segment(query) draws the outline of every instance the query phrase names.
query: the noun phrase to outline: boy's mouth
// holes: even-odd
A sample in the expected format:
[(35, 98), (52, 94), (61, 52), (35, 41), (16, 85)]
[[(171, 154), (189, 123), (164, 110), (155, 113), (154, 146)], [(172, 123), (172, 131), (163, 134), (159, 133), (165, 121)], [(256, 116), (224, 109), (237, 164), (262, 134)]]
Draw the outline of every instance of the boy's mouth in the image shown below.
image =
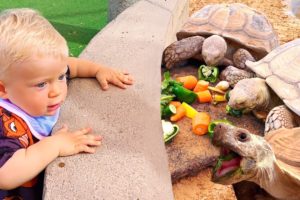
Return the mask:
[(47, 107), (48, 111), (53, 111), (57, 110), (60, 106), (61, 105), (59, 102), (58, 104), (54, 104), (50, 106)]

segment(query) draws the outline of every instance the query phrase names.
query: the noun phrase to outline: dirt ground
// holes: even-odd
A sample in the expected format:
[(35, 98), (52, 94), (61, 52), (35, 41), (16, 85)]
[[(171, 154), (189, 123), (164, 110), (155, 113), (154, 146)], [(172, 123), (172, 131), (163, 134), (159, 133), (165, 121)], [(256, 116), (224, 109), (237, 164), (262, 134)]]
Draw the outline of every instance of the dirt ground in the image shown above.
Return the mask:
[(224, 3), (243, 3), (265, 14), (273, 25), (279, 37), (281, 44), (292, 40), (296, 38), (300, 37), (300, 20), (292, 15), (288, 15), (288, 8), (287, 3), (283, 0), (265, 0), (261, 1), (253, 0), (190, 0), (190, 14), (191, 14), (201, 8), (205, 5), (209, 4)]

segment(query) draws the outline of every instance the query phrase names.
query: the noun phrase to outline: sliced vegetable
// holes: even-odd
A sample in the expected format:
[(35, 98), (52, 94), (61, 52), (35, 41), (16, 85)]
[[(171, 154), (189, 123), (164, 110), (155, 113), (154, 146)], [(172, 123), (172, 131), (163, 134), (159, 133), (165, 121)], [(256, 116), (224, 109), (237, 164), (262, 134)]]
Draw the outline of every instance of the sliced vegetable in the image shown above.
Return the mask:
[(170, 116), (175, 114), (176, 112), (176, 107), (174, 105), (168, 104), (170, 105), (165, 106), (162, 111), (161, 116), (163, 118), (169, 118)]
[(178, 125), (174, 124), (173, 124), (170, 122), (168, 122), (164, 120), (162, 120), (163, 135), (164, 141), (165, 143), (169, 141), (177, 135), (179, 131), (179, 129)]
[(174, 127), (174, 132), (170, 135), (168, 137), (164, 138), (164, 142), (166, 143), (173, 139), (178, 133), (179, 131), (179, 126), (175, 124), (173, 125)]
[(164, 80), (162, 81), (161, 88), (161, 94), (166, 95), (173, 95), (173, 92), (172, 92), (174, 85), (181, 85), (183, 84), (176, 81), (171, 78), (170, 73), (169, 71), (166, 71), (163, 76), (164, 76)]
[(184, 106), (183, 105), (179, 105), (181, 106), (177, 107), (176, 114), (172, 115), (170, 119), (172, 122), (175, 122), (183, 118), (186, 114), (186, 110)]
[(194, 117), (192, 120), (192, 129), (193, 133), (197, 134), (198, 135), (203, 135), (207, 133), (208, 131), (208, 126), (210, 122), (211, 117), (210, 116), (207, 112), (198, 112)]
[(215, 87), (213, 87), (209, 86), (208, 89), (215, 92), (222, 94), (225, 94), (225, 92)]
[(209, 90), (204, 90), (206, 91), (201, 91), (196, 93), (198, 97), (198, 101), (201, 103), (205, 103), (213, 101), (212, 100), (212, 96)]
[(216, 119), (218, 120), (214, 120), (209, 123), (208, 130), (208, 135), (212, 140), (212, 138), (214, 134), (214, 129), (217, 124), (222, 123), (233, 125), (234, 124), (230, 121), (226, 119)]
[(172, 101), (175, 97), (175, 95), (168, 95), (162, 94), (161, 96), (160, 103), (163, 105), (168, 105), (170, 101)]
[(204, 65), (201, 65), (198, 70), (198, 77), (200, 80), (204, 80), (212, 83), (216, 82), (219, 74), (219, 69), (217, 67), (213, 67)]
[(198, 112), (191, 106), (188, 104), (184, 102), (183, 101), (182, 105), (186, 110), (186, 114), (185, 115), (190, 118), (192, 119)]
[(213, 100), (215, 103), (224, 102), (226, 101), (225, 95), (218, 94), (214, 94), (213, 96)]
[(199, 80), (193, 90), (195, 92), (203, 91), (208, 89), (209, 83), (208, 81), (203, 80)]
[(179, 101), (188, 103), (189, 104), (193, 103), (197, 97), (197, 96), (194, 92), (187, 89), (182, 86), (178, 85), (174, 85), (173, 90), (172, 90), (174, 94)]
[(195, 88), (193, 87), (195, 87), (197, 83), (197, 79), (196, 77), (192, 75), (188, 75), (188, 76), (177, 77), (176, 80), (177, 81), (181, 83), (183, 83), (183, 87), (186, 87), (184, 88), (191, 90)]
[(170, 104), (175, 106), (176, 108), (182, 104), (178, 101), (170, 101)]
[(223, 91), (224, 91), (228, 90), (230, 85), (229, 84), (227, 81), (220, 81), (215, 87)]
[(241, 117), (243, 113), (242, 110), (237, 110), (232, 108), (228, 105), (226, 105), (226, 113), (236, 117)]

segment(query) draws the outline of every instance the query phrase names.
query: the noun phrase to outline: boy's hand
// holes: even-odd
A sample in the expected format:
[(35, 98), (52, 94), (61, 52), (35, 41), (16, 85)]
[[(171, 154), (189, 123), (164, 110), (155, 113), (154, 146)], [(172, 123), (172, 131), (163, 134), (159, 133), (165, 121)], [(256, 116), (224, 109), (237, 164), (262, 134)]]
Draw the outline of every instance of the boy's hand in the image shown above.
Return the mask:
[(126, 89), (126, 85), (132, 85), (133, 83), (133, 79), (131, 75), (129, 75), (129, 73), (125, 71), (120, 71), (113, 69), (105, 67), (100, 67), (96, 74), (96, 78), (100, 84), (100, 85), (103, 90), (107, 90), (109, 88), (108, 83), (111, 83), (123, 89)]
[(86, 128), (76, 131), (72, 132), (72, 133), (68, 131), (68, 127), (64, 124), (63, 128), (58, 131), (57, 132), (53, 137), (57, 137), (57, 139), (59, 146), (59, 156), (68, 156), (76, 154), (81, 152), (94, 153), (95, 153), (95, 147), (99, 146), (101, 143), (102, 137), (97, 135), (88, 134), (91, 130), (91, 128)]

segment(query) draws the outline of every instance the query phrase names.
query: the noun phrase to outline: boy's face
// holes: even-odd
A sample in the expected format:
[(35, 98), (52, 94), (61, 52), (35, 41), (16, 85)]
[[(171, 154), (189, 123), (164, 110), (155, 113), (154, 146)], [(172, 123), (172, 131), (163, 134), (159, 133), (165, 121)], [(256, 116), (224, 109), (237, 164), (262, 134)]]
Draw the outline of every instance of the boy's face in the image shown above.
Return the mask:
[(58, 110), (66, 97), (67, 91), (66, 77), (67, 67), (66, 59), (56, 58), (57, 57), (35, 56), (23, 62), (16, 64), (8, 69), (3, 82), (6, 94), (5, 98), (9, 99), (13, 103), (32, 116), (50, 116), (55, 114)]

